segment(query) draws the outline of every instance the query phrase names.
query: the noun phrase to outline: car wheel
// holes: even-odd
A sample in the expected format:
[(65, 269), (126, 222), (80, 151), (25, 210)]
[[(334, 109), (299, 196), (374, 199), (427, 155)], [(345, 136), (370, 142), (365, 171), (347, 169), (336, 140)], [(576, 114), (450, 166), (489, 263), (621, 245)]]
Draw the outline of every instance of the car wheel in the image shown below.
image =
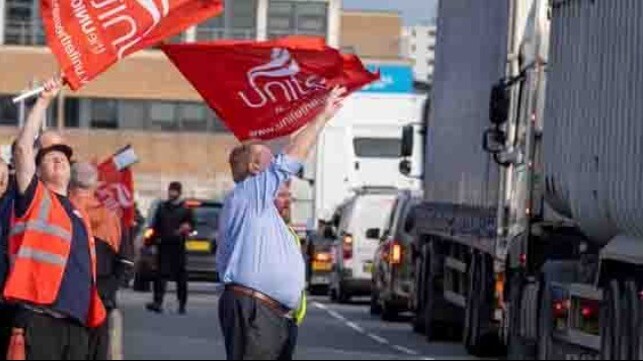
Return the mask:
[(397, 309), (388, 302), (384, 301), (383, 304), (381, 316), (382, 320), (386, 322), (392, 322), (398, 319), (399, 313)]
[(382, 307), (379, 300), (378, 294), (375, 288), (373, 288), (373, 291), (370, 298), (370, 314), (374, 316), (377, 316), (382, 314)]

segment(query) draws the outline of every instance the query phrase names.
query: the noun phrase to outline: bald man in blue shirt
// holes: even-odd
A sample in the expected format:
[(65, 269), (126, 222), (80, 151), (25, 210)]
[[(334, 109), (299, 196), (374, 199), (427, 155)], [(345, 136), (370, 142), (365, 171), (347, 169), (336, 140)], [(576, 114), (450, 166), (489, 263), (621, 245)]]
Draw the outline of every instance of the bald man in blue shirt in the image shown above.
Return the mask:
[(297, 330), (292, 314), (300, 305), (305, 284), (305, 266), (299, 246), (278, 212), (274, 202), (281, 185), (300, 171), (305, 160), (316, 143), (320, 133), (339, 108), (346, 90), (339, 87), (333, 89), (321, 114), (301, 131), (292, 137), (290, 144), (276, 157), (267, 146), (257, 142), (247, 143), (234, 149), (230, 156), (230, 164), (236, 186), (226, 199), (220, 219), (217, 260), (218, 270), (226, 287), (219, 304), (219, 314), (229, 360), (251, 359), (255, 360), (292, 359), (294, 348), (290, 344), (292, 332)]

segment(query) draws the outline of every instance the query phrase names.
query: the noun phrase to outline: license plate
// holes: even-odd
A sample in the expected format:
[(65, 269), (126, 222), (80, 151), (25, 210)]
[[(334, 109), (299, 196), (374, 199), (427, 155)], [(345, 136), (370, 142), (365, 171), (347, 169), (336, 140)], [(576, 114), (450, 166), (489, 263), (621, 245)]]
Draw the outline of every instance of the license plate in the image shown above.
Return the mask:
[(364, 264), (363, 269), (365, 273), (372, 274), (374, 266), (372, 265), (374, 264), (369, 262)]
[(315, 285), (326, 285), (330, 284), (330, 278), (325, 276), (313, 276), (311, 279), (311, 283)]
[(333, 266), (329, 263), (322, 262), (318, 262), (314, 261), (312, 267), (313, 271), (331, 271), (332, 267)]
[(187, 251), (194, 252), (211, 252), (211, 242), (207, 241), (202, 241), (198, 240), (200, 241), (187, 241), (186, 243), (186, 247)]

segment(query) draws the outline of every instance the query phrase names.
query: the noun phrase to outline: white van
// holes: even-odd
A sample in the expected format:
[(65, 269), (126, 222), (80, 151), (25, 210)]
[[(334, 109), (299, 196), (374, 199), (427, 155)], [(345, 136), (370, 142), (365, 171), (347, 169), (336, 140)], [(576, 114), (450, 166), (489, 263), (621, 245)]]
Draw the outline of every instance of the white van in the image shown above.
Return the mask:
[(348, 201), (339, 207), (333, 219), (337, 232), (337, 239), (333, 248), (333, 268), (329, 290), (332, 301), (343, 303), (348, 302), (352, 296), (370, 296), (373, 267), (373, 256), (379, 244), (380, 237), (393, 209), (398, 190), (391, 188), (364, 188)]

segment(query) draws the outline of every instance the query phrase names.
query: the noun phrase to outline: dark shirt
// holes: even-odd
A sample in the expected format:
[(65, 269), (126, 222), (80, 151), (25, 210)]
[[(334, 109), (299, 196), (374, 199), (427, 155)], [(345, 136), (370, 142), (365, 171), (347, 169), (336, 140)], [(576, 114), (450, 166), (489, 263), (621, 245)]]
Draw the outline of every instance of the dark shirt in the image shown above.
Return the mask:
[(124, 260), (128, 261), (129, 259), (127, 252), (126, 242), (121, 241), (118, 252), (106, 242), (96, 237), (97, 269), (97, 283), (98, 291), (105, 307), (109, 312), (117, 307), (117, 303), (116, 296), (127, 267), (123, 261)]
[[(92, 272), (88, 233), (81, 215), (74, 207), (67, 197), (55, 194), (72, 221), (72, 240), (70, 255), (64, 273), (57, 300), (50, 306), (52, 310), (71, 317), (85, 324), (87, 320), (91, 301), (92, 277)], [(34, 198), (39, 180), (35, 175), (24, 195), (17, 192), (15, 203), (16, 216), (21, 217), (26, 213)]]
[(184, 240), (184, 236), (179, 233), (179, 228), (184, 222), (194, 226), (193, 214), (192, 210), (186, 207), (183, 201), (175, 203), (167, 200), (160, 205), (156, 213), (153, 226), (155, 232), (155, 236), (159, 239), (161, 244), (170, 245), (168, 244), (178, 245), (182, 244)]
[(6, 280), (9, 265), (8, 248), (10, 224), (14, 200), (15, 198), (15, 189), (11, 182), (5, 194), (0, 199), (0, 289), (4, 289), (4, 285)]

